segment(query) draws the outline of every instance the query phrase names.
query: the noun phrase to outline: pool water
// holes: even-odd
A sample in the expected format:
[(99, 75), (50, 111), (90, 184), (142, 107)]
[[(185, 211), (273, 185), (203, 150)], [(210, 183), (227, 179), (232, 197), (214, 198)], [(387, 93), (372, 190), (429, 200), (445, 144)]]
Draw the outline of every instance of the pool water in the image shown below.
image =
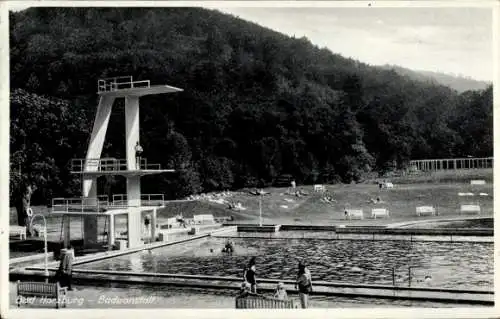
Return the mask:
[(267, 238), (231, 238), (236, 247), (233, 256), (220, 252), (227, 239), (212, 237), (191, 242), (156, 249), (150, 252), (145, 251), (81, 265), (75, 268), (107, 270), (222, 276), (242, 276), (242, 269), (251, 257), (257, 256), (257, 275), (262, 278), (277, 279), (295, 279), (298, 260), (307, 260), (314, 280), (372, 284), (392, 284), (393, 280), (392, 272), (394, 267), (396, 285), (408, 285), (408, 269), (411, 265), (411, 286), (420, 286), (469, 289), (493, 289), (493, 245), (485, 243), (463, 242), (458, 243), (440, 242), (376, 241), (353, 240), (287, 239), (274, 240)]

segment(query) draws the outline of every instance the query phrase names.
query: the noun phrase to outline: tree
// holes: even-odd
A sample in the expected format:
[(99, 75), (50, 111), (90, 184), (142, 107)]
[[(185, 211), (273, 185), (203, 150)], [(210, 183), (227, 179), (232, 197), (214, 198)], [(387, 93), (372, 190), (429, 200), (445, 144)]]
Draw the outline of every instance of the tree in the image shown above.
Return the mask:
[[(426, 82), (346, 58), (314, 45), (306, 38), (296, 39), (216, 11), (194, 8), (33, 8), (10, 14), (11, 108), (11, 166), (22, 171), (26, 179), (38, 187), (30, 199), (34, 203), (45, 203), (54, 193), (59, 196), (80, 194), (78, 180), (67, 171), (70, 159), (84, 155), (96, 105), (95, 80), (104, 77), (131, 74), (136, 79), (150, 79), (152, 84), (168, 84), (183, 88), (183, 92), (141, 98), (141, 126), (148, 131), (140, 136), (148, 159), (176, 169), (178, 174), (153, 177), (143, 187), (166, 192), (170, 198), (196, 192), (227, 188), (263, 186), (271, 184), (278, 175), (290, 174), (300, 182), (331, 182), (359, 180), (374, 170), (384, 173), (389, 169), (402, 168), (411, 159), (439, 157), (490, 156), (493, 150), (492, 89), (459, 93), (443, 86)], [(124, 155), (123, 101), (117, 101), (114, 106), (104, 152), (116, 158)]]

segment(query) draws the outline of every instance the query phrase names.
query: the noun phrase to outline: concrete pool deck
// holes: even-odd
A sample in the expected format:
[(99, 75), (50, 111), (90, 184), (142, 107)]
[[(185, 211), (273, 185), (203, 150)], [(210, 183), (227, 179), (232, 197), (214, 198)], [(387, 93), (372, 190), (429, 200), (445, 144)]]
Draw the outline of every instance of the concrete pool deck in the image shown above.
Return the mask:
[[(126, 308), (155, 309), (167, 308), (190, 309), (194, 307), (205, 309), (234, 309), (236, 292), (232, 290), (228, 291), (204, 289), (184, 288), (177, 288), (168, 286), (160, 287), (132, 287), (120, 285), (108, 286), (95, 286), (75, 285), (75, 290), (68, 292), (67, 309), (121, 309)], [(417, 307), (448, 308), (457, 307), (457, 304), (449, 303), (439, 303), (409, 300), (383, 300), (360, 298), (347, 298), (339, 297), (331, 298), (320, 296), (311, 296), (310, 301), (310, 308), (358, 308)], [(11, 309), (54, 309), (53, 305), (41, 305), (36, 303), (23, 305), (19, 308), (16, 307), (16, 295), (11, 293), (9, 297), (9, 304)], [(479, 305), (466, 305), (470, 307), (481, 309), (491, 309), (491, 306)], [(298, 302), (298, 296), (291, 294), (288, 299)], [(9, 287), (10, 291), (15, 291), (15, 283), (10, 283)], [(196, 305), (193, 305), (193, 300), (196, 300)]]
[[(315, 281), (312, 296), (358, 298), (418, 301), (472, 305), (487, 305), (492, 306), (494, 302), (494, 291), (481, 290), (445, 289), (426, 287), (414, 287), (379, 285), (356, 284)], [(112, 283), (125, 284), (129, 287), (140, 286), (183, 287), (216, 290), (231, 290), (237, 292), (240, 288), (242, 278), (187, 275), (150, 273), (138, 273), (118, 271), (75, 270), (73, 276), (75, 283), (82, 285), (101, 285), (105, 283)], [(269, 279), (260, 279), (259, 291), (273, 293), (278, 282), (283, 282), (289, 294), (298, 294), (293, 287), (293, 281), (289, 280)], [(15, 272), (13, 279), (36, 277), (43, 273), (43, 268), (30, 267), (17, 277)], [(55, 272), (55, 267), (50, 270)]]

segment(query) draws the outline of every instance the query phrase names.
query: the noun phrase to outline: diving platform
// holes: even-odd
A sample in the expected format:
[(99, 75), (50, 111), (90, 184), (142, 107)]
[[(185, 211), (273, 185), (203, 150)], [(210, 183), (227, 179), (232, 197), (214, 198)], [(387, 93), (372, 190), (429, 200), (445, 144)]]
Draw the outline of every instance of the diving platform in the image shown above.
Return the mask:
[(182, 92), (183, 89), (167, 85), (151, 85), (150, 80), (134, 81), (132, 76), (122, 76), (118, 77), (106, 78), (98, 80), (97, 93), (102, 96), (121, 97), (126, 97), (130, 96), (139, 97), (149, 95)]
[[(175, 172), (174, 169), (162, 168), (160, 164), (150, 164), (142, 155), (143, 150), (140, 144), (140, 112), (139, 101), (142, 96), (180, 92), (184, 90), (168, 85), (151, 85), (150, 80), (134, 80), (132, 76), (111, 77), (97, 80), (97, 92), (99, 99), (89, 143), (85, 157), (72, 159), (70, 171), (74, 174), (80, 174), (82, 182), (82, 196), (78, 198), (54, 198), (52, 204), (52, 213), (62, 216), (63, 221), (64, 245), (70, 243), (70, 219), (75, 216), (81, 216), (83, 223), (83, 232), (84, 246), (93, 247), (97, 242), (98, 233), (97, 229), (98, 225), (97, 221), (102, 215), (107, 222), (108, 232), (108, 247), (112, 247), (115, 241), (114, 232), (115, 216), (125, 214), (127, 222), (127, 244), (129, 248), (137, 247), (143, 244), (141, 232), (146, 223), (152, 228), (151, 232), (154, 236), (156, 224), (156, 209), (164, 207), (164, 200), (163, 195), (153, 194), (141, 194), (141, 176)], [(118, 99), (123, 99), (125, 107), (125, 158), (121, 159), (110, 157), (102, 158), (102, 152), (113, 106)], [(99, 176), (124, 176), (126, 180), (126, 195), (113, 196), (112, 202), (106, 197), (98, 196), (97, 181)]]
[(130, 169), (126, 159), (105, 158), (97, 159), (84, 159), (72, 159), (71, 164), (71, 173), (97, 177), (105, 175), (121, 175), (126, 177), (129, 176), (141, 176), (165, 173), (172, 173), (176, 171), (173, 169), (162, 169), (161, 165), (148, 163), (146, 159), (141, 159), (141, 163)]
[(164, 207), (165, 203), (163, 194), (141, 194), (140, 202), (136, 205), (130, 205), (126, 194), (114, 194), (112, 201), (108, 200), (106, 195), (101, 195), (96, 198), (87, 198), (83, 197), (69, 198), (53, 198), (52, 203), (51, 214), (88, 215), (114, 215), (127, 213), (127, 210), (131, 208), (137, 208), (142, 211), (149, 210), (152, 208), (160, 208)]

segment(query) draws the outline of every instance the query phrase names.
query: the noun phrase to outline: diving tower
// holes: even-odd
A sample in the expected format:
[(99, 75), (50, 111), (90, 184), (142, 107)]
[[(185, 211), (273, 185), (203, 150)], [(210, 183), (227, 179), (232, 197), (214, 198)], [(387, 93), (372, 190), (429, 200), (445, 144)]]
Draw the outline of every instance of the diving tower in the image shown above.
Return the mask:
[[(90, 140), (85, 158), (73, 159), (71, 163), (71, 173), (81, 175), (82, 183), (82, 196), (78, 198), (53, 198), (52, 213), (63, 217), (63, 230), (65, 246), (69, 244), (70, 238), (70, 216), (83, 216), (83, 239), (85, 247), (91, 247), (98, 243), (98, 230), (97, 221), (99, 216), (107, 216), (107, 235), (108, 247), (112, 247), (115, 242), (115, 215), (127, 215), (127, 240), (129, 249), (142, 244), (141, 236), (142, 222), (141, 214), (145, 211), (151, 211), (153, 216), (151, 222), (151, 237), (154, 238), (154, 232), (156, 228), (156, 209), (163, 206), (163, 198), (154, 200), (146, 199), (141, 194), (140, 180), (142, 176), (149, 175), (174, 172), (173, 169), (162, 168), (160, 164), (148, 163), (146, 158), (141, 158), (139, 163), (136, 158), (135, 147), (140, 140), (139, 107), (139, 100), (141, 96), (182, 92), (182, 89), (167, 85), (151, 85), (149, 80), (139, 81), (134, 81), (131, 76), (107, 78), (98, 80), (97, 87), (99, 101)], [(126, 159), (106, 158), (100, 158), (114, 102), (120, 98), (125, 98), (125, 139)], [(97, 178), (104, 175), (122, 176), (126, 178), (126, 185), (127, 193), (119, 203), (97, 195)]]

